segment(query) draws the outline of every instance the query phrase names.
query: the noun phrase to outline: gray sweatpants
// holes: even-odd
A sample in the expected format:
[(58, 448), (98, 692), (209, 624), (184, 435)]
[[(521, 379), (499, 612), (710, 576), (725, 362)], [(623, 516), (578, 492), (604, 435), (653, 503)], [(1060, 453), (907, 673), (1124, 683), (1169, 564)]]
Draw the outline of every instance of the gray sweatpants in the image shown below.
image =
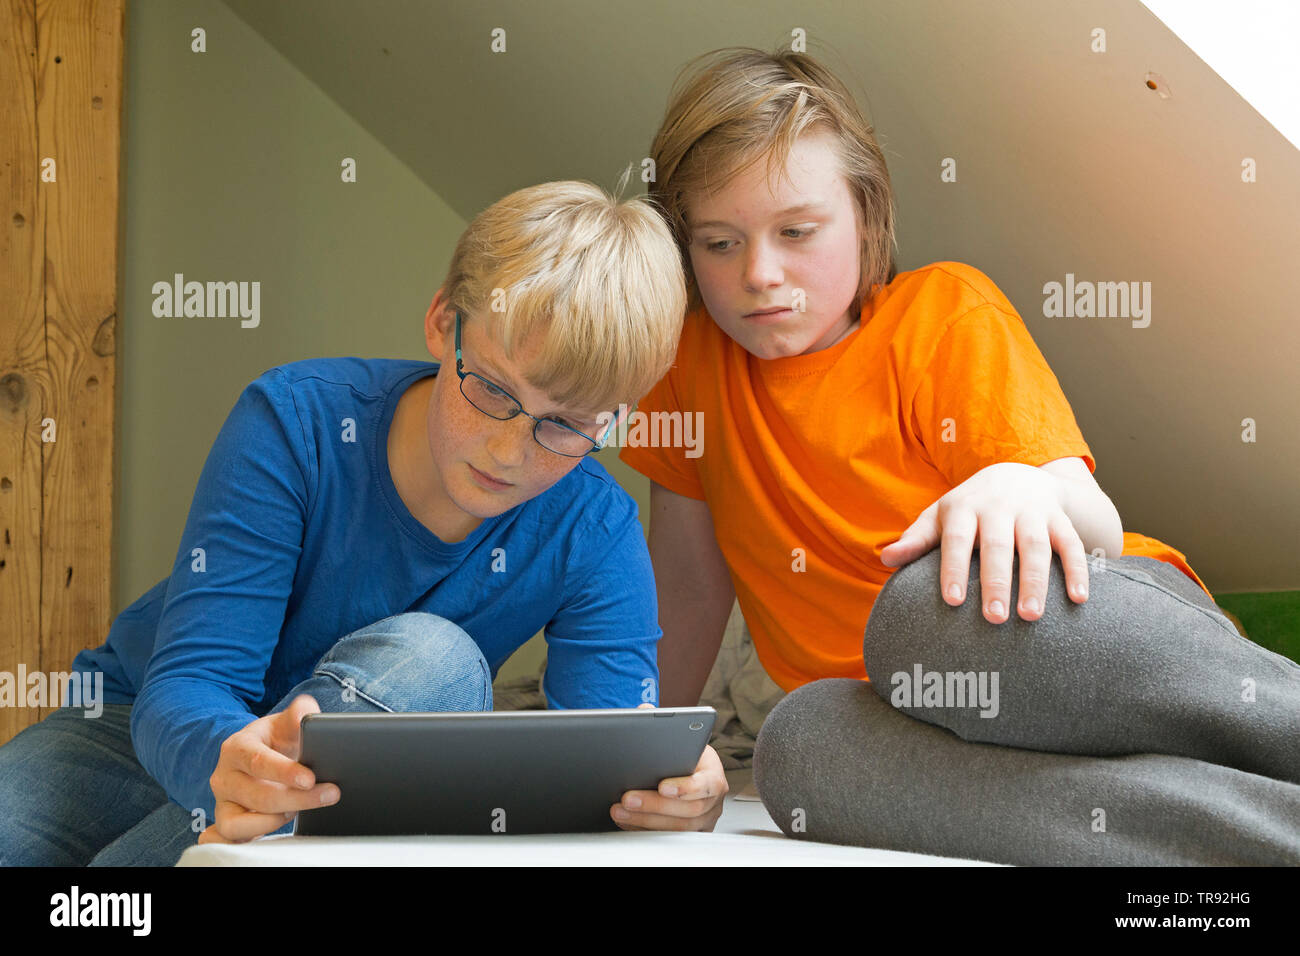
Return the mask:
[(1045, 612), (1037, 622), (1024, 622), (1016, 614), (1019, 569), (1014, 561), (1009, 621), (990, 625), (981, 614), (978, 552), (974, 553), (965, 604), (953, 609), (941, 599), (938, 584), (939, 548), (893, 573), (872, 607), (864, 638), (864, 661), (871, 680), (825, 679), (806, 684), (784, 697), (767, 718), (755, 746), (754, 773), (759, 796), (775, 821), (789, 837), (1014, 864), (1219, 865), (1300, 864), (1300, 666), (1243, 638), (1207, 595), (1178, 569), (1152, 558), (1129, 556), (1090, 566), (1089, 600), (1078, 606), (1067, 597), (1059, 558), (1054, 555)]

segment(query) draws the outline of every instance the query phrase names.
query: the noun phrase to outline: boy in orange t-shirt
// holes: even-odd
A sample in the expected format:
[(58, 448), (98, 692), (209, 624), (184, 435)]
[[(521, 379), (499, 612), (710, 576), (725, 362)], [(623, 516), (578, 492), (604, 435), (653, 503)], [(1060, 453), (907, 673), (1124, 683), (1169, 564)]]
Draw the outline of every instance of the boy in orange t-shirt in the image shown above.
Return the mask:
[[(708, 502), (717, 541), (761, 662), (774, 681), (787, 691), (822, 677), (865, 677), (861, 635), (869, 610), (893, 570), (879, 556), (926, 507), (993, 461), (1035, 465), (1072, 457), (1082, 458), (1091, 473), (1096, 465), (1062, 390), (1012, 306), (986, 276), (966, 264), (942, 262), (899, 275), (863, 306), (858, 326), (833, 346), (810, 353), (757, 360), (698, 308), (688, 314), (674, 367), (640, 403), (644, 435), (637, 435), (636, 416), (624, 427), (623, 460), (674, 494)], [(695, 415), (697, 454), (660, 442), (654, 447), (646, 441), (656, 420), (671, 427), (684, 414)], [(1180, 553), (1157, 541), (1126, 532), (1123, 544), (1150, 542), (1142, 553), (1173, 563), (1200, 584)]]
[[(901, 274), (893, 267), (893, 202), (883, 157), (846, 87), (810, 56), (726, 50), (675, 92), (651, 152), (658, 178), (651, 191), (683, 248), (691, 301), (674, 367), (644, 399), (619, 435), (623, 460), (651, 478), (650, 548), (660, 599), (660, 700), (665, 705), (695, 704), (713, 663), (733, 600), (738, 599), (761, 663), (787, 695), (767, 719), (755, 750), (755, 782), (772, 817), (789, 836), (1016, 863), (1300, 862), (1300, 836), (1277, 823), (1300, 813), (1300, 667), (1241, 638), (1178, 551), (1122, 528), (1118, 513), (1092, 477), (1096, 465), (1061, 388), (1013, 306), (981, 271), (957, 262), (939, 262)], [(672, 811), (668, 800), (643, 794), (645, 820)], [(1104, 841), (1095, 838), (1107, 811), (1125, 823)], [(1240, 704), (1248, 680), (1252, 706)]]

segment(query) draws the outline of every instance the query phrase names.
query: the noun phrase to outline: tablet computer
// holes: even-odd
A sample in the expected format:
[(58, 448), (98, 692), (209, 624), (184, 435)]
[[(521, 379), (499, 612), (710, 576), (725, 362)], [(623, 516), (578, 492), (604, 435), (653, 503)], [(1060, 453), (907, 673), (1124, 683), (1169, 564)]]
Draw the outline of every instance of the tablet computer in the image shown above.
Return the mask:
[(628, 789), (655, 790), (663, 778), (691, 775), (710, 736), (717, 713), (710, 706), (678, 708), (419, 713), (323, 713), (304, 716), (300, 762), (314, 771), (318, 782), (334, 782), (341, 788), (337, 803), (297, 813), (294, 835), (516, 834), (618, 830), (608, 811)]

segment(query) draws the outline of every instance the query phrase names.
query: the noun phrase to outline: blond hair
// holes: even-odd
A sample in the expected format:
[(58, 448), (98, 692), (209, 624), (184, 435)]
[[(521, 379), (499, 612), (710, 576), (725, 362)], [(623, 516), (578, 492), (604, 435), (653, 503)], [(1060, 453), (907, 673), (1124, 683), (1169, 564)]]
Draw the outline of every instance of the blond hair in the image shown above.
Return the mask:
[(702, 305), (688, 252), (690, 234), (686, 219), (689, 202), (722, 188), (737, 175), (766, 155), (769, 182), (775, 169), (782, 171), (793, 144), (805, 132), (827, 131), (832, 134), (840, 166), (856, 204), (863, 233), (859, 289), (853, 305), (855, 313), (878, 284), (887, 284), (897, 273), (893, 252), (896, 246), (894, 201), (887, 165), (873, 132), (847, 88), (830, 70), (810, 56), (785, 50), (769, 54), (754, 47), (735, 47), (713, 50), (689, 62), (677, 78), (665, 116), (650, 148), (656, 176), (649, 196), (664, 213), (681, 249), (686, 268), (690, 310)]
[[(521, 189), (492, 204), (470, 223), (455, 248), (443, 287), (451, 308), (487, 317), (492, 333), (512, 361), (518, 347), (539, 347), (526, 373), (527, 381), (562, 405), (584, 410), (616, 410), (619, 404), (637, 402), (668, 371), (675, 355), (686, 309), (686, 292), (680, 252), (661, 215), (642, 197), (622, 201), (587, 181), (556, 181)], [(620, 193), (627, 180), (630, 166), (618, 185)]]

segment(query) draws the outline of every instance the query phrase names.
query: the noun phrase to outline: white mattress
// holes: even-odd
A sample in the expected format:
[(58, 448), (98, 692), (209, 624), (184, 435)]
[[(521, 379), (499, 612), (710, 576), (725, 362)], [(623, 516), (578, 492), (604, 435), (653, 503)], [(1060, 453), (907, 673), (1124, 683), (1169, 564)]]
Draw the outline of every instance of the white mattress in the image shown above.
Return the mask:
[(380, 837), (316, 837), (272, 836), (241, 844), (207, 844), (186, 849), (178, 866), (421, 866), (618, 865), (641, 866), (726, 865), (826, 865), (877, 866), (992, 865), (983, 862), (788, 839), (757, 800), (739, 799), (753, 779), (750, 769), (727, 772), (730, 789), (720, 818), (713, 832), (618, 831), (590, 834)]

